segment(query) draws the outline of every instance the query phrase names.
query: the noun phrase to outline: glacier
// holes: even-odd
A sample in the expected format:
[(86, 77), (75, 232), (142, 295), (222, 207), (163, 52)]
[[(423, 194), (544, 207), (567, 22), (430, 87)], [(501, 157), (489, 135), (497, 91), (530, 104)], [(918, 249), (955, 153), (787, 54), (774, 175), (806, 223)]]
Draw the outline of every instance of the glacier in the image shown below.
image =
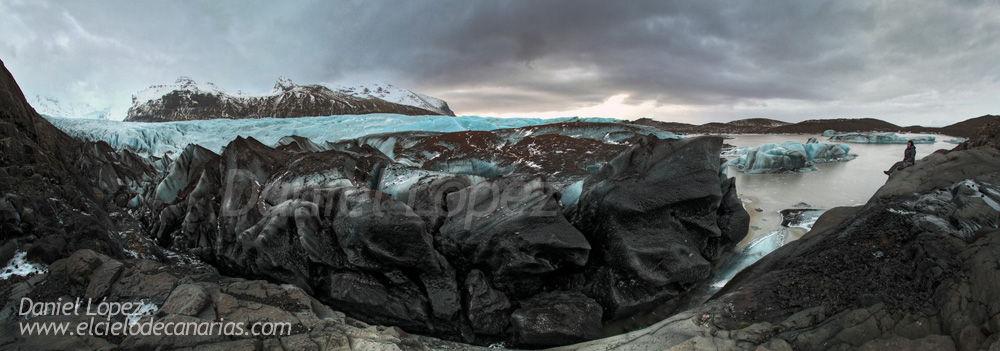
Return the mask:
[(872, 132), (866, 133), (859, 133), (854, 132), (850, 133), (833, 133), (831, 136), (824, 132), (824, 136), (828, 136), (830, 141), (835, 141), (855, 143), (874, 144), (904, 144), (911, 140), (916, 144), (933, 144), (937, 140), (932, 136), (926, 136), (906, 137), (900, 136), (895, 133), (876, 133)]
[[(484, 131), (545, 125), (560, 123), (587, 122), (620, 123), (616, 118), (586, 118), (570, 117), (545, 119), (541, 118), (512, 118), (465, 116), (458, 117), (442, 116), (412, 116), (392, 114), (368, 114), (364, 115), (341, 115), (321, 117), (243, 119), (225, 119), (153, 123), (109, 121), (105, 120), (45, 117), (55, 126), (73, 137), (84, 140), (105, 141), (114, 148), (157, 157), (179, 154), (187, 144), (196, 144), (220, 154), (224, 146), (238, 137), (251, 137), (267, 145), (279, 145), (296, 141), (285, 137), (294, 136), (305, 138), (317, 145), (379, 134), (422, 131), (437, 132)], [(574, 136), (617, 143), (622, 136), (596, 128), (592, 133)], [(657, 136), (662, 139), (680, 137), (674, 134), (651, 127), (629, 125), (629, 128), (642, 128), (644, 134)]]
[(753, 174), (764, 173), (778, 173), (807, 172), (816, 170), (815, 163), (840, 162), (852, 160), (858, 156), (850, 153), (850, 146), (843, 144), (817, 143), (814, 137), (804, 144), (792, 141), (781, 143), (770, 143), (755, 147), (734, 148), (723, 154), (724, 157), (734, 157), (725, 164), (736, 167), (740, 172)]

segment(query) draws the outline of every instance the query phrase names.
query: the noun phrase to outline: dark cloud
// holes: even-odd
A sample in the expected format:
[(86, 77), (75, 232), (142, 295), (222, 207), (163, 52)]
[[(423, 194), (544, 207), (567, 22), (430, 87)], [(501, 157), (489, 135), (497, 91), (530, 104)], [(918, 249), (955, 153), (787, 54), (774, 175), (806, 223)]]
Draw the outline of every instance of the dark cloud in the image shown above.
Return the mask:
[[(0, 2), (0, 25), (6, 44), (0, 53), (29, 90), (78, 96), (86, 88), (108, 98), (127, 100), (131, 92), (184, 75), (251, 92), (266, 91), (279, 74), (304, 82), (354, 82), (385, 81), (447, 99), (458, 112), (518, 113), (575, 110), (607, 101), (612, 96), (626, 95), (625, 104), (651, 104), (650, 117), (675, 118), (681, 113), (665, 113), (681, 106), (686, 118), (722, 119), (777, 116), (792, 120), (821, 117), (919, 116), (924, 122), (962, 119), (999, 110), (1000, 105), (985, 97), (999, 93), (1000, 8), (988, 1), (930, 2), (888, 1), (626, 1), (542, 1), (272, 2), (52, 2)], [(85, 88), (67, 88), (72, 81), (91, 85)]]

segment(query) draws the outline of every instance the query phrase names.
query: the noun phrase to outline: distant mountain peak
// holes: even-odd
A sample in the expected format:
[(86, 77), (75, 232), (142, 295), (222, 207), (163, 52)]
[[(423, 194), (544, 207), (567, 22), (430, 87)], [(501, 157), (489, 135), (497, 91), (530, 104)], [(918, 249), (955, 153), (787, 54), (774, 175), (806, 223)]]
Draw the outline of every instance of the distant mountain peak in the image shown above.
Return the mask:
[(193, 85), (197, 83), (190, 77), (186, 76), (180, 76), (175, 82), (175, 84), (184, 86), (185, 85)]
[(283, 76), (279, 76), (273, 88), (272, 92), (283, 92), (291, 90), (297, 86), (291, 79)]

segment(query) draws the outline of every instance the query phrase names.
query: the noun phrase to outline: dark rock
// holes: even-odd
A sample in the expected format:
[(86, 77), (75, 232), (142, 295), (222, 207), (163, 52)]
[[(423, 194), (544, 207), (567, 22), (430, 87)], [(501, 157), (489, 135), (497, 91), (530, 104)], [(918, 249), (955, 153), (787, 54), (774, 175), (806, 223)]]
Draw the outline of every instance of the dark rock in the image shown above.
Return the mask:
[[(579, 204), (571, 215), (575, 226), (581, 229), (594, 247), (588, 264), (590, 285), (589, 294), (604, 306), (607, 318), (621, 318), (651, 307), (686, 291), (710, 275), (710, 261), (702, 253), (713, 238), (713, 248), (706, 252), (716, 257), (719, 249), (732, 244), (719, 227), (720, 207), (723, 197), (720, 181), (720, 164), (718, 156), (722, 142), (721, 138), (699, 137), (679, 140), (642, 139), (585, 181)], [(741, 207), (726, 206), (723, 222), (728, 226), (726, 235), (738, 242), (745, 234), (745, 229), (732, 227), (742, 222)]]
[(369, 320), (413, 330), (432, 330), (430, 323), (431, 315), (427, 298), (416, 285), (409, 281), (392, 282), (384, 283), (372, 276), (361, 273), (346, 272), (331, 274), (327, 279), (328, 284), (321, 292), (320, 298), (351, 315), (362, 317)]
[[(4, 194), (0, 204), (0, 241), (21, 238), (37, 238), (29, 249), (29, 259), (50, 263), (78, 249), (92, 249), (113, 257), (123, 257), (125, 245), (141, 248), (143, 252), (156, 253), (156, 249), (139, 237), (139, 232), (127, 231), (141, 225), (128, 214), (113, 219), (111, 214), (123, 212), (116, 205), (107, 203), (108, 196), (132, 185), (138, 186), (145, 170), (142, 166), (121, 163), (129, 157), (107, 158), (100, 143), (82, 142), (72, 138), (38, 115), (27, 102), (8, 70), (0, 63), (0, 128), (0, 167), (4, 175), (0, 184), (0, 194)], [(118, 172), (132, 166), (136, 169), (131, 172)], [(97, 176), (102, 169), (108, 176)]]
[(348, 262), (363, 269), (376, 269), (388, 266), (415, 270), (426, 288), (434, 314), (439, 318), (450, 321), (455, 318), (460, 307), (457, 284), (453, 268), (433, 246), (432, 239), (420, 217), (414, 215), (406, 205), (383, 194), (366, 189), (347, 189), (342, 193), (341, 202), (344, 206), (332, 219), (331, 226), (337, 234), (339, 244), (345, 252)]
[(500, 335), (504, 333), (510, 322), (510, 315), (511, 303), (505, 294), (492, 288), (484, 274), (477, 270), (473, 270), (466, 276), (463, 297), (468, 319), (474, 331), (479, 334)]
[(720, 232), (720, 237), (709, 237), (706, 247), (701, 253), (709, 260), (718, 260), (733, 249), (749, 232), (750, 217), (743, 207), (742, 201), (738, 196), (736, 185), (735, 178), (730, 178), (723, 181), (722, 187), (723, 197), (721, 201), (717, 212), (718, 216), (718, 225)]
[(782, 221), (780, 225), (786, 227), (810, 227), (812, 222), (818, 219), (826, 210), (824, 209), (802, 209), (796, 208), (794, 209), (786, 209), (779, 211), (782, 217)]
[[(471, 265), (488, 267), (494, 280), (506, 293), (521, 296), (534, 294), (544, 276), (560, 270), (581, 267), (585, 264), (591, 247), (583, 235), (566, 220), (561, 213), (555, 191), (540, 176), (512, 175), (488, 180), (448, 195), (449, 216), (441, 228), (441, 236), (454, 246), (452, 254), (463, 256)], [(526, 292), (517, 287), (526, 287)], [(532, 281), (525, 285), (524, 280)]]
[(124, 265), (118, 261), (105, 259), (97, 269), (91, 274), (85, 295), (86, 298), (97, 299), (106, 296), (112, 289), (112, 285), (120, 276), (124, 269)]
[(428, 224), (428, 231), (438, 232), (448, 215), (447, 196), (452, 193), (470, 187), (481, 178), (464, 174), (454, 174), (435, 172), (431, 172), (397, 164), (387, 167), (383, 170), (378, 190), (390, 194), (408, 206)]
[(555, 346), (581, 342), (598, 338), (602, 336), (601, 322), (602, 308), (596, 301), (576, 292), (553, 292), (540, 294), (527, 300), (521, 301), (521, 307), (513, 312), (510, 319), (519, 342), (529, 345), (538, 346)]
[(200, 311), (210, 302), (208, 293), (201, 286), (194, 284), (182, 284), (173, 290), (163, 305), (157, 312), (158, 315), (176, 314), (190, 316), (197, 316)]

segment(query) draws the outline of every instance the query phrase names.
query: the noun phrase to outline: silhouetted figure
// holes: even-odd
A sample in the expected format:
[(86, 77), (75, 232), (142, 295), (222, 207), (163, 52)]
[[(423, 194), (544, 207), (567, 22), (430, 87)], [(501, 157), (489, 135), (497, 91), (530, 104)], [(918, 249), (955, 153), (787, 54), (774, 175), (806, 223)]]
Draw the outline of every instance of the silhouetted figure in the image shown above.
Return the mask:
[(896, 162), (890, 169), (884, 172), (885, 174), (890, 175), (896, 171), (914, 165), (915, 161), (916, 149), (914, 144), (912, 140), (907, 142), (907, 146), (904, 152), (904, 158), (901, 162)]

